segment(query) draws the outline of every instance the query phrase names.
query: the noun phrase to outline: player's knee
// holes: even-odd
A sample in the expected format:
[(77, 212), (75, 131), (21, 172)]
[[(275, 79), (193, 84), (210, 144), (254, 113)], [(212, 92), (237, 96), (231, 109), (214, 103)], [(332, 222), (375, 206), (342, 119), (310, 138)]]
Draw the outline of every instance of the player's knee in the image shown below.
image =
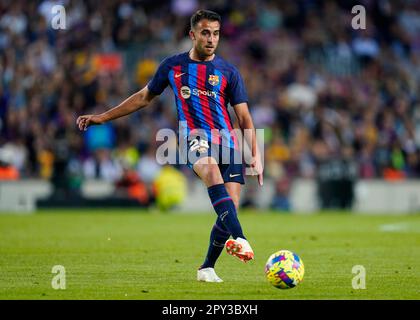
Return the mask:
[(220, 184), (224, 182), (220, 172), (220, 170), (217, 163), (213, 158), (209, 157), (207, 158), (203, 158), (198, 161), (194, 164), (194, 170), (207, 186), (211, 186), (216, 184)]
[(217, 164), (197, 164), (193, 167), (195, 171), (207, 186), (210, 186), (223, 183), (223, 179)]
[(221, 175), (220, 171), (217, 165), (209, 165), (207, 177), (207, 179), (209, 183), (209, 185), (214, 185), (223, 183), (223, 179)]

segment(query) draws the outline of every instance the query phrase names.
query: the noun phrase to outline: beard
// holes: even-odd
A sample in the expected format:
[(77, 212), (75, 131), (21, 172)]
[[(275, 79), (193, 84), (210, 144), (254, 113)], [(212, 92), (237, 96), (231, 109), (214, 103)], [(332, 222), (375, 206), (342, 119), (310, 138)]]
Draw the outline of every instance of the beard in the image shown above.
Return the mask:
[(198, 51), (199, 54), (204, 57), (208, 57), (213, 55), (216, 49), (216, 48), (214, 45), (212, 48), (208, 48), (205, 46), (201, 47)]

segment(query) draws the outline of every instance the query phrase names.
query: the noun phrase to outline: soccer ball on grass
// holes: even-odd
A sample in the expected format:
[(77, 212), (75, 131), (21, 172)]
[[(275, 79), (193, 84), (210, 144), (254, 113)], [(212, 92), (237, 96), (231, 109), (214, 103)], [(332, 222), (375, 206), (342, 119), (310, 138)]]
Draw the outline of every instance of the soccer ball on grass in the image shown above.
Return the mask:
[(303, 262), (298, 255), (290, 251), (286, 250), (281, 250), (272, 254), (269, 258), (265, 266), (265, 272), (267, 279), (271, 285), (277, 288), (283, 289), (287, 289), (292, 288), (299, 284), (303, 280), (304, 270), (304, 266)]

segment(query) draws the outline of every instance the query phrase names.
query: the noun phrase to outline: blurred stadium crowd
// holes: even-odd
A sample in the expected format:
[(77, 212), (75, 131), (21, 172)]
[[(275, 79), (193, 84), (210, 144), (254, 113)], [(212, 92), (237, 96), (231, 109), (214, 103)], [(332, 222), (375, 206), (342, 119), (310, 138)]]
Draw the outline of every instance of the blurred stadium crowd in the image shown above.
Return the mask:
[[(198, 9), (205, 8), (216, 11), (223, 16), (222, 35), (218, 53), (240, 69), (247, 87), (250, 107), (256, 127), (265, 129), (265, 175), (277, 181), (278, 195), (286, 194), (294, 177), (317, 178), (320, 163), (334, 159), (343, 159), (352, 163), (352, 176), (359, 178), (407, 179), (420, 177), (420, 1), (400, 0), (331, 1), (301, 0), (294, 1), (196, 0), (86, 0), (46, 0), (42, 1), (0, 0), (0, 145), (1, 179), (35, 177), (50, 179), (62, 190), (78, 190), (85, 178), (102, 178), (119, 185), (134, 184), (149, 186), (158, 178), (162, 168), (155, 163), (156, 133), (160, 128), (177, 128), (175, 109), (172, 94), (169, 89), (147, 109), (103, 126), (93, 127), (84, 134), (78, 131), (74, 121), (79, 114), (100, 112), (115, 105), (147, 84), (161, 60), (168, 55), (189, 50), (189, 16)], [(66, 13), (66, 30), (55, 30), (51, 27), (52, 7), (57, 4), (65, 5)], [(352, 29), (352, 6), (362, 4), (367, 11), (366, 30)], [(132, 195), (147, 203), (152, 190), (140, 191), (137, 187)], [(192, 177), (192, 171), (180, 167), (185, 176)], [(278, 206), (287, 208), (280, 197)]]

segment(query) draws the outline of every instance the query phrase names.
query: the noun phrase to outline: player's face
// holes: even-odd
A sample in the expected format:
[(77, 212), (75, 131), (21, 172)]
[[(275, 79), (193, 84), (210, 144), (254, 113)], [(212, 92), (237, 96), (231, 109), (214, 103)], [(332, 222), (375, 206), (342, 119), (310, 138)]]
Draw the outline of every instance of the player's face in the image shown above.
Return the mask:
[(195, 50), (202, 56), (209, 56), (213, 55), (218, 45), (219, 39), (220, 27), (220, 23), (217, 21), (210, 21), (206, 19), (202, 19), (204, 20), (199, 21), (195, 27), (190, 32), (190, 36), (193, 42)]

